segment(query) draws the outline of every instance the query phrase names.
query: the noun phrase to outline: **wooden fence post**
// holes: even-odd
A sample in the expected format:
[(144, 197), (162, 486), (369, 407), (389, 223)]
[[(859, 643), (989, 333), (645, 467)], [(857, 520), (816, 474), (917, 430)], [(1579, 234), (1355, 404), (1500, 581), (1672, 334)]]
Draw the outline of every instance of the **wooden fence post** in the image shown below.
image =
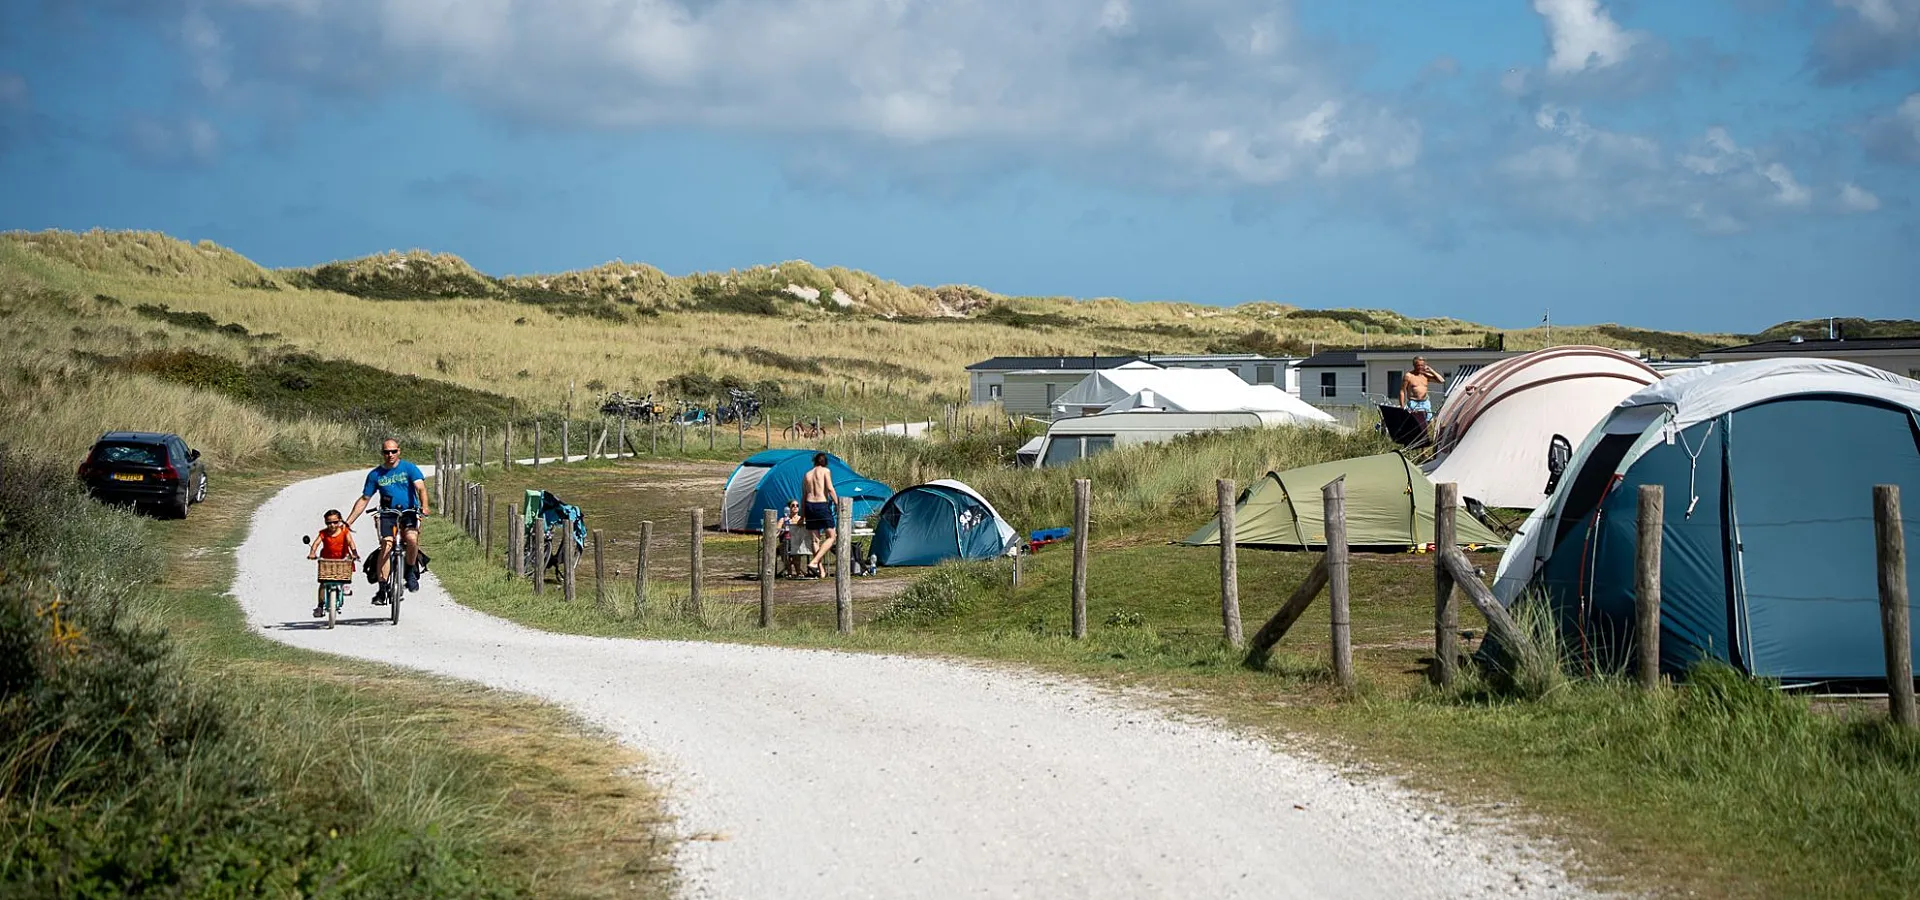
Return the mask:
[(763, 448), (771, 448), (771, 437), (770, 416), (763, 415), (762, 419), (763, 423)]
[(836, 516), (837, 524), (835, 540), (835, 596), (837, 629), (840, 634), (851, 634), (853, 630), (851, 576), (851, 532), (852, 528), (851, 497), (839, 497)]
[(685, 614), (696, 622), (702, 621), (703, 613), (703, 551), (704, 509), (696, 506), (690, 510), (690, 567), (689, 583), (690, 591)]
[(564, 602), (571, 604), (576, 600), (576, 585), (575, 572), (578, 561), (578, 551), (571, 524), (563, 520), (560, 524), (560, 536), (561, 578)]
[(595, 587), (595, 597), (596, 607), (602, 611), (607, 611), (605, 585), (605, 574), (604, 559), (602, 549), (602, 532), (598, 529), (593, 529), (592, 534), (596, 580)]
[(511, 502), (506, 507), (507, 538), (506, 569), (511, 576), (518, 577), (523, 575), (521, 570), (525, 554), (522, 545), (524, 536), (523, 529), (516, 525)]
[(1332, 662), (1336, 680), (1343, 689), (1351, 690), (1355, 685), (1351, 644), (1347, 530), (1344, 512), (1344, 475), (1325, 485), (1322, 490), (1327, 549), (1332, 651)]
[(562, 451), (557, 461), (562, 464), (570, 462), (570, 415), (563, 418), (561, 423)]
[(707, 419), (708, 443), (708, 449), (711, 453), (715, 448), (715, 436), (717, 415), (710, 415)]
[(512, 423), (509, 419), (503, 426), (503, 446), (502, 467), (503, 471), (510, 469), (512, 464)]
[(1645, 690), (1653, 690), (1660, 685), (1661, 627), (1661, 602), (1664, 505), (1663, 485), (1640, 485), (1638, 491), (1634, 653), (1638, 685)]
[(650, 444), (650, 455), (658, 457), (658, 424), (657, 420), (649, 420)]
[(639, 617), (644, 611), (648, 586), (650, 546), (654, 522), (648, 520), (641, 523), (641, 528), (634, 588), (634, 606), (635, 616)]
[(1430, 680), (1437, 686), (1451, 686), (1455, 677), (1458, 657), (1457, 648), (1458, 623), (1452, 576), (1440, 561), (1442, 552), (1457, 545), (1458, 484), (1449, 482), (1435, 485), (1434, 576), (1435, 590), (1434, 625), (1434, 662), (1430, 672)]
[(491, 500), (483, 489), (482, 494), (482, 501), (485, 511), (484, 538), (482, 546), (482, 559), (490, 559), (493, 533), (493, 517)]
[(1531, 640), (1519, 627), (1510, 614), (1480, 579), (1467, 557), (1457, 547), (1440, 550), (1442, 561), (1449, 569), (1456, 587), (1462, 591), (1488, 621), (1490, 633), (1508, 647), (1517, 658), (1530, 659), (1535, 652)]
[(1237, 569), (1236, 518), (1236, 485), (1233, 479), (1217, 479), (1216, 488), (1219, 517), (1221, 607), (1224, 641), (1235, 650), (1241, 649), (1244, 643), (1239, 600), (1239, 589)]
[(627, 419), (623, 414), (618, 421), (618, 435), (616, 443), (614, 447), (613, 457), (617, 459), (622, 455), (626, 442)]
[(1917, 713), (1912, 659), (1907, 565), (1900, 505), (1900, 491), (1898, 485), (1876, 485), (1873, 490), (1876, 543), (1877, 578), (1881, 609), (1891, 719), (1895, 724), (1907, 728), (1920, 728), (1920, 713)]
[(759, 575), (760, 581), (760, 613), (759, 628), (770, 628), (773, 623), (773, 602), (778, 536), (778, 515), (774, 509), (764, 509), (763, 514), (763, 526), (761, 538)]
[(536, 597), (543, 595), (545, 580), (544, 573), (549, 551), (548, 530), (543, 519), (536, 517), (535, 525), (537, 554), (532, 561), (529, 577), (533, 580), (533, 592)]
[(541, 463), (542, 423), (536, 418), (534, 426), (532, 464), (536, 469)]
[(1087, 630), (1087, 578), (1090, 512), (1090, 479), (1074, 479), (1073, 568), (1071, 587), (1071, 635), (1076, 640), (1085, 639)]

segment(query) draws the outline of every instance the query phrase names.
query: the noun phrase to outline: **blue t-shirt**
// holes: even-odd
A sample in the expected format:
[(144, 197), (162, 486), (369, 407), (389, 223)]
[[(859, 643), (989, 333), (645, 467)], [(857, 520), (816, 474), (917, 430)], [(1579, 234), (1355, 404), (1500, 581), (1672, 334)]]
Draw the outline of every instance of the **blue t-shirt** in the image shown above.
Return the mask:
[(381, 495), (383, 508), (414, 508), (420, 505), (415, 499), (413, 481), (425, 479), (420, 469), (409, 461), (402, 460), (390, 467), (376, 467), (368, 473), (363, 490), (363, 497), (371, 498), (377, 492)]

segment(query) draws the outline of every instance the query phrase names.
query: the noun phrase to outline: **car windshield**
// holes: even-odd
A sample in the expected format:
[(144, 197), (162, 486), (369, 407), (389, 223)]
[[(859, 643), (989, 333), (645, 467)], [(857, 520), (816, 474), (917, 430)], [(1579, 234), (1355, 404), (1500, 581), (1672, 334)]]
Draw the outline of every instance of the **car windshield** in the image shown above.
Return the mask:
[(165, 452), (162, 446), (151, 444), (115, 443), (97, 445), (93, 453), (93, 461), (102, 464), (127, 464), (159, 467), (165, 459)]

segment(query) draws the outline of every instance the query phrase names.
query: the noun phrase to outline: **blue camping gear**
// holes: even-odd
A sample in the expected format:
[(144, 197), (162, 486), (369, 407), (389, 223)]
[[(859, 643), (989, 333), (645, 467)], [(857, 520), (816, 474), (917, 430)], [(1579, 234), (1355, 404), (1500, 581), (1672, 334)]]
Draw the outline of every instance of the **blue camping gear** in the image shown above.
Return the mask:
[[(583, 512), (577, 507), (566, 504), (550, 493), (542, 490), (526, 490), (523, 504), (522, 517), (524, 555), (528, 572), (542, 566), (559, 572), (563, 546), (560, 542), (568, 530), (572, 532), (575, 545), (574, 566), (583, 557), (588, 531)], [(544, 563), (538, 558), (542, 533), (547, 536), (548, 556)]]
[[(740, 464), (730, 476), (723, 491), (721, 530), (758, 533), (761, 529), (763, 511), (770, 509), (784, 517), (788, 501), (803, 499), (803, 477), (812, 467), (812, 456), (818, 451), (803, 449), (774, 449), (755, 454)], [(862, 525), (881, 508), (894, 491), (887, 485), (862, 476), (836, 456), (827, 453), (827, 463), (837, 495), (852, 499), (852, 515), (856, 532), (863, 530)]]
[(952, 559), (993, 559), (1018, 542), (1018, 535), (979, 494), (963, 483), (945, 479), (906, 488), (889, 498), (880, 511), (874, 533), (872, 551), (882, 566), (926, 566)]

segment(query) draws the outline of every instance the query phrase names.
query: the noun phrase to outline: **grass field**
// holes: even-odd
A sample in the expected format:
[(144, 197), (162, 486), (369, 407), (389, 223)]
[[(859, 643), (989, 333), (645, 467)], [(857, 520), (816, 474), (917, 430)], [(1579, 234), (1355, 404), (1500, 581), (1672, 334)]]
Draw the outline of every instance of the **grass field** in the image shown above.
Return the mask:
[[(436, 571), (457, 597), (486, 611), (544, 629), (606, 636), (673, 637), (961, 657), (1091, 677), (1181, 712), (1201, 713), (1294, 746), (1306, 735), (1311, 751), (1433, 791), (1470, 815), (1518, 816), (1575, 851), (1594, 883), (1663, 895), (1719, 897), (1904, 897), (1920, 865), (1902, 837), (1920, 830), (1920, 741), (1887, 728), (1873, 704), (1813, 704), (1724, 671), (1703, 671), (1686, 687), (1646, 698), (1618, 679), (1543, 678), (1528, 690), (1500, 688), (1478, 677), (1444, 693), (1425, 684), (1432, 644), (1431, 557), (1408, 553), (1353, 555), (1353, 641), (1361, 688), (1347, 697), (1330, 680), (1325, 605), (1310, 610), (1262, 672), (1249, 670), (1220, 641), (1216, 550), (1168, 545), (1207, 516), (1199, 507), (1095, 527), (1089, 586), (1089, 638), (1069, 637), (1070, 554), (1056, 545), (1028, 559), (1017, 591), (1007, 561), (883, 572), (883, 579), (856, 579), (856, 634), (835, 635), (832, 609), (808, 583), (776, 583), (776, 629), (758, 630), (753, 537), (708, 536), (706, 615), (697, 623), (678, 613), (686, 578), (685, 508), (701, 502), (713, 520), (727, 464), (629, 460), (479, 474), (503, 496), (534, 483), (584, 507), (627, 566), (609, 579), (610, 610), (594, 607), (591, 564), (581, 568), (580, 601), (570, 605), (504, 575), (497, 554), (487, 558), (443, 521), (432, 528)], [(1242, 610), (1249, 634), (1267, 618), (1313, 563), (1306, 552), (1241, 551)], [(631, 532), (643, 518), (656, 523), (657, 568), (645, 613), (631, 609)], [(1477, 639), (1485, 623), (1467, 606), (1461, 627)], [(1244, 454), (1248, 447), (1229, 437), (1210, 452)], [(1059, 501), (1032, 500), (1027, 508), (1053, 509)]]
[[(0, 237), (0, 281), (32, 286), (41, 296), (112, 297), (90, 312), (95, 329), (142, 338), (158, 330), (170, 346), (188, 346), (237, 358), (296, 350), (503, 395), (530, 411), (555, 411), (573, 386), (578, 403), (611, 389), (654, 390), (664, 382), (780, 384), (785, 398), (775, 420), (818, 414), (922, 417), (965, 391), (963, 366), (992, 356), (1017, 354), (1229, 351), (1302, 352), (1313, 346), (1478, 346), (1491, 334), (1505, 334), (1508, 348), (1529, 349), (1544, 342), (1540, 329), (1504, 331), (1449, 319), (1416, 319), (1380, 310), (1308, 310), (1267, 302), (1227, 308), (1189, 304), (1003, 297), (971, 288), (904, 288), (863, 273), (798, 264), (672, 278), (636, 267), (627, 288), (608, 287), (610, 269), (539, 277), (571, 299), (559, 303), (527, 298), (449, 258), (415, 253), (343, 263), (340, 279), (264, 270), (229, 249), (134, 232), (41, 232)], [(1560, 326), (1555, 341), (1642, 347), (1676, 336), (1660, 332), (1624, 333), (1606, 326)], [(873, 298), (844, 312), (784, 294), (786, 283)], [(204, 331), (139, 315), (140, 306), (203, 316)], [(586, 314), (577, 305), (607, 302), (618, 315)], [(971, 316), (937, 315), (943, 309), (969, 309)], [(1699, 336), (1717, 344), (1736, 336)], [(786, 298), (763, 309), (768, 295)]]

